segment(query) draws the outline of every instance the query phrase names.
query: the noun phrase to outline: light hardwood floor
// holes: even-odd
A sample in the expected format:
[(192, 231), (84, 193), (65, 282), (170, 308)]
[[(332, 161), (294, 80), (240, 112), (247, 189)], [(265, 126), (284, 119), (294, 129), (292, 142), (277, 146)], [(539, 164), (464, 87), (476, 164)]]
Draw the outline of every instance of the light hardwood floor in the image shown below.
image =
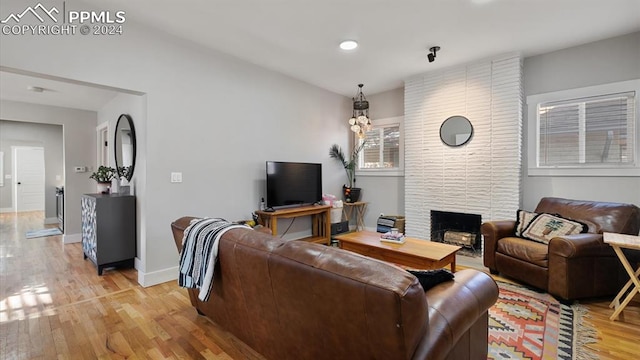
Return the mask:
[[(190, 305), (187, 293), (173, 281), (144, 289), (137, 284), (136, 270), (105, 270), (104, 276), (98, 276), (95, 268), (89, 260), (83, 260), (81, 244), (62, 245), (60, 236), (26, 239), (26, 231), (44, 228), (42, 212), (17, 215), (0, 213), (0, 359), (253, 359), (263, 359), (233, 336), (198, 314)], [(611, 313), (606, 300), (585, 303), (589, 309), (590, 321), (598, 330), (598, 342), (588, 346), (603, 359), (633, 359), (640, 353), (640, 303), (633, 303), (623, 313), (619, 321), (612, 322), (607, 319)], [(167, 223), (167, 241), (173, 241)]]
[[(80, 243), (61, 245), (61, 236), (25, 239), (26, 231), (44, 228), (42, 212), (33, 212), (16, 217), (12, 214), (0, 214), (0, 359), (259, 359), (263, 359), (236, 338), (197, 313), (191, 306), (186, 290), (178, 287), (176, 281), (145, 288), (138, 286), (136, 270), (105, 270), (102, 276), (98, 276), (94, 265), (88, 260), (84, 260)], [(167, 241), (172, 241), (170, 231), (167, 224)]]

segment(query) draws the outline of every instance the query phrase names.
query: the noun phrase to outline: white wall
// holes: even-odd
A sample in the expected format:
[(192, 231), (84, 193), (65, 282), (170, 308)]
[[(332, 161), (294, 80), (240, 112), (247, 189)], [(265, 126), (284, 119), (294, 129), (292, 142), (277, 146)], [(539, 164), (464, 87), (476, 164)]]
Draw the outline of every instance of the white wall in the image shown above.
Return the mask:
[[(0, 64), (4, 66), (146, 93), (146, 165), (145, 198), (138, 201), (146, 219), (142, 236), (144, 262), (139, 269), (142, 274), (141, 284), (147, 285), (176, 278), (178, 255), (170, 231), (170, 222), (183, 215), (220, 216), (231, 220), (247, 218), (256, 209), (263, 194), (265, 160), (305, 161), (323, 163), (324, 192), (338, 193), (342, 182), (342, 170), (327, 155), (330, 144), (348, 145), (347, 119), (350, 113), (349, 99), (274, 72), (266, 70), (214, 51), (210, 51), (139, 26), (127, 19), (122, 36), (113, 37), (107, 36), (3, 36), (0, 45)], [(18, 11), (25, 6), (23, 2), (14, 0), (2, 3), (4, 12)], [(183, 183), (170, 183), (170, 172), (183, 172)]]
[[(529, 95), (640, 78), (640, 32), (617, 37), (533, 57), (525, 58), (523, 64), (523, 88), (525, 95)], [(523, 137), (523, 174), (521, 194), (521, 208), (533, 210), (542, 196), (555, 196), (579, 199), (623, 202), (640, 204), (640, 179), (636, 177), (591, 177), (585, 178), (563, 177), (530, 177), (526, 176), (527, 142), (526, 123), (527, 112), (524, 110)], [(366, 220), (367, 227), (375, 228), (375, 221), (380, 212), (390, 213), (388, 208), (400, 204), (397, 211), (404, 214), (404, 178), (361, 177), (357, 179), (363, 190), (363, 200), (370, 202)], [(404, 92), (404, 87), (390, 92), (367, 96), (370, 102), (372, 118), (399, 116), (404, 114), (403, 97), (396, 93)]]
[[(97, 115), (97, 124), (107, 123), (109, 130), (108, 139), (109, 149), (109, 163), (115, 168), (115, 152), (114, 145), (115, 131), (118, 119), (122, 113), (130, 115), (133, 121), (136, 138), (136, 161), (133, 176), (129, 185), (133, 186), (136, 198), (136, 222), (137, 226), (136, 233), (136, 268), (139, 269), (139, 275), (143, 275), (146, 268), (147, 243), (146, 230), (147, 222), (145, 205), (147, 204), (146, 179), (147, 135), (146, 96), (120, 93), (100, 110)], [(141, 283), (145, 281), (144, 276), (138, 276)]]
[[(635, 33), (578, 46), (524, 59), (524, 90), (525, 96), (634, 79), (640, 79), (640, 32)], [(523, 209), (533, 210), (542, 196), (554, 196), (575, 199), (632, 203), (640, 206), (640, 177), (573, 177), (527, 176), (527, 146), (528, 134), (526, 125), (524, 134), (523, 195)], [(529, 121), (526, 110), (524, 115), (525, 123)]]
[(0, 120), (0, 151), (4, 151), (4, 174), (0, 174), (0, 176), (11, 175), (13, 179), (7, 179), (0, 189), (0, 211), (10, 211), (15, 205), (12, 192), (12, 184), (16, 181), (15, 176), (12, 172), (12, 165), (11, 146), (34, 146), (43, 147), (45, 159), (45, 219), (57, 223), (56, 212), (56, 194), (55, 187), (64, 185), (63, 150), (63, 135), (62, 126), (56, 125), (20, 122)]
[(65, 241), (76, 241), (80, 239), (81, 226), (80, 221), (80, 198), (83, 193), (95, 192), (95, 182), (89, 179), (89, 173), (74, 173), (73, 166), (92, 166), (96, 160), (96, 153), (95, 148), (96, 136), (95, 132), (97, 116), (96, 112), (81, 110), (8, 101), (0, 101), (0, 119), (32, 123), (56, 124), (63, 126), (64, 160), (64, 172), (63, 176), (65, 189)]

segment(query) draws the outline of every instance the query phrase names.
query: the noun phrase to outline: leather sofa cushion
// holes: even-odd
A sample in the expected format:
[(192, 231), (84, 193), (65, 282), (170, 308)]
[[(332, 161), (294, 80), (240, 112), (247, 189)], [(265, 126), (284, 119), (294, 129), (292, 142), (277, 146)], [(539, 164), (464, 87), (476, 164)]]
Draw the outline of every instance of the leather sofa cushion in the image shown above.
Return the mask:
[(543, 267), (548, 267), (548, 245), (525, 239), (514, 237), (506, 237), (499, 240), (497, 246), (497, 252)]
[[(221, 240), (220, 264), (221, 287), (230, 286), (224, 274), (237, 274), (240, 281), (234, 288), (240, 288), (238, 296), (234, 299), (227, 297), (224, 302), (237, 303), (241, 306), (232, 312), (238, 318), (245, 314), (249, 315), (240, 322), (244, 336), (238, 336), (268, 358), (277, 359), (290, 358), (294, 353), (296, 359), (334, 359), (345, 358), (344, 354), (357, 354), (350, 359), (392, 359), (409, 358), (427, 332), (429, 323), (426, 297), (416, 278), (407, 272), (390, 264), (337, 248), (300, 241), (287, 241), (269, 251), (256, 251), (254, 240), (258, 235), (247, 229), (233, 229), (224, 234)], [(262, 329), (267, 333), (262, 344), (252, 341), (257, 329)], [(243, 269), (223, 267), (230, 259)], [(261, 297), (259, 304), (271, 304), (261, 308), (255, 306), (257, 297)], [(362, 334), (346, 341), (347, 334)], [(234, 290), (226, 288), (226, 294)], [(272, 321), (264, 321), (265, 316)], [(322, 345), (310, 345), (318, 342)]]

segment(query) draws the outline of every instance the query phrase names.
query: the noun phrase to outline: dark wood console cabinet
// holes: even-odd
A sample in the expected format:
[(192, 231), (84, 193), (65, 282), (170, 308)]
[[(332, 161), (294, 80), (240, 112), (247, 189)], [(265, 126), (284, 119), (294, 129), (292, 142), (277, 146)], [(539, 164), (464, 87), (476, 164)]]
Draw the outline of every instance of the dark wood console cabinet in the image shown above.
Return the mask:
[(136, 215), (135, 196), (122, 194), (83, 194), (81, 201), (82, 242), (84, 259), (89, 258), (97, 267), (98, 275), (102, 275), (103, 269), (107, 267), (120, 266), (133, 267), (136, 254)]

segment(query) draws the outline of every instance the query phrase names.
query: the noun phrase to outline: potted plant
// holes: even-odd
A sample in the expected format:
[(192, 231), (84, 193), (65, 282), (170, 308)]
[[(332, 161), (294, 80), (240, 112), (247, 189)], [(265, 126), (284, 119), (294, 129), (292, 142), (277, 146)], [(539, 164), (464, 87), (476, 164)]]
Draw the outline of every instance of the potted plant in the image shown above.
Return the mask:
[(344, 167), (348, 180), (348, 185), (343, 185), (343, 193), (345, 202), (356, 202), (360, 200), (361, 189), (356, 187), (355, 171), (358, 163), (358, 157), (366, 142), (364, 141), (355, 147), (351, 154), (350, 158), (346, 158), (344, 153), (340, 146), (336, 144), (332, 145), (329, 152), (330, 157), (339, 160)]
[(117, 177), (117, 173), (115, 168), (100, 165), (95, 172), (90, 175), (90, 179), (94, 179), (98, 184), (98, 191), (102, 193), (109, 193), (109, 187), (111, 184), (111, 180)]

